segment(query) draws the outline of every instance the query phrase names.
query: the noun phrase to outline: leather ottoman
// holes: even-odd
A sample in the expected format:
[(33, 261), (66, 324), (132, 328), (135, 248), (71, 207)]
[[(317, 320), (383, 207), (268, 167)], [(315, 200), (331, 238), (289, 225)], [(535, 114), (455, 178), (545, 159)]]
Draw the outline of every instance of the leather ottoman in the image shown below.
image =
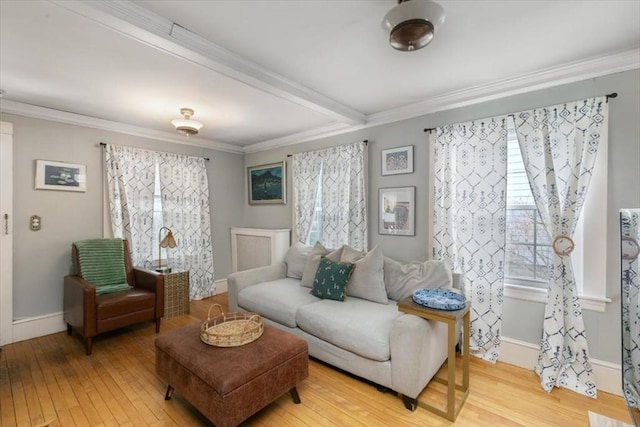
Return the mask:
[(301, 403), (295, 388), (298, 383), (308, 377), (308, 347), (306, 341), (291, 334), (265, 324), (263, 335), (254, 342), (238, 347), (224, 348), (207, 345), (200, 340), (200, 323), (165, 332), (155, 340), (156, 354), (156, 372), (168, 385), (165, 400), (169, 400), (174, 389), (218, 427), (234, 426), (240, 423), (285, 393), (290, 392), (295, 403)]

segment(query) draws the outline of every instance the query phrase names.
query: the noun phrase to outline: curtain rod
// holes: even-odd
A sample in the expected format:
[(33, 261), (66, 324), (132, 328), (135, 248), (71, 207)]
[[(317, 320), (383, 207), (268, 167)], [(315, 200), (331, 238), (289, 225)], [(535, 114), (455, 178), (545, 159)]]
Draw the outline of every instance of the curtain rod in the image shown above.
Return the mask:
[[(607, 103), (609, 99), (612, 98), (616, 98), (618, 95), (617, 91), (612, 93), (608, 94), (607, 93), (606, 98)], [(437, 128), (424, 128), (423, 132), (431, 132)], [(514, 114), (508, 114), (509, 117), (514, 117)]]
[[(362, 142), (366, 145), (368, 145), (368, 140), (363, 140)], [(287, 154), (286, 157), (288, 158), (292, 157), (292, 154)]]
[[(107, 144), (103, 142), (101, 142), (98, 144), (102, 147), (106, 147)], [(206, 161), (210, 161), (210, 158), (206, 157), (204, 157), (202, 158)], [(193, 156), (196, 157), (200, 157), (198, 156)]]

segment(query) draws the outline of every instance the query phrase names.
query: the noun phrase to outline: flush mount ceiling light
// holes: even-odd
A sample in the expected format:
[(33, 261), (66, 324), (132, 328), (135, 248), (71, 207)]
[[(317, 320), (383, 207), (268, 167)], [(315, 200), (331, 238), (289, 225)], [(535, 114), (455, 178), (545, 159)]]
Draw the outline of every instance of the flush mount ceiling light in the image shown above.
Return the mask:
[(430, 43), (434, 36), (435, 30), (445, 21), (444, 9), (438, 4), (432, 1), (426, 0), (399, 0), (397, 5), (390, 10), (385, 16), (382, 22), (382, 29), (389, 32), (389, 41), (392, 47), (401, 51), (412, 51), (420, 49)]
[(184, 119), (177, 119), (170, 121), (175, 127), (178, 132), (188, 136), (196, 135), (203, 126), (203, 124), (195, 120), (191, 120), (191, 116), (194, 115), (194, 110), (187, 108), (182, 108), (180, 111), (181, 115), (183, 115)]

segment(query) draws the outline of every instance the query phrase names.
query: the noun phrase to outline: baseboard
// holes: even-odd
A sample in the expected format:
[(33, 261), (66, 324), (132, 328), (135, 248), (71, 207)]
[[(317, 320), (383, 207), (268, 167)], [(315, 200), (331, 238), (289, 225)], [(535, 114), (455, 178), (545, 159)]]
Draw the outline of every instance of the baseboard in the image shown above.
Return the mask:
[(220, 279), (215, 281), (216, 289), (216, 295), (219, 294), (228, 292), (227, 278), (223, 278), (225, 279)]
[(18, 342), (47, 335), (67, 330), (66, 329), (66, 325), (64, 321), (62, 312), (58, 312), (45, 315), (33, 317), (17, 320), (13, 322), (13, 342)]
[[(501, 337), (500, 357), (500, 361), (530, 370), (533, 370), (538, 358), (539, 345), (534, 344), (507, 337)], [(621, 396), (622, 394), (621, 365), (609, 362), (591, 358), (591, 362), (598, 390)]]

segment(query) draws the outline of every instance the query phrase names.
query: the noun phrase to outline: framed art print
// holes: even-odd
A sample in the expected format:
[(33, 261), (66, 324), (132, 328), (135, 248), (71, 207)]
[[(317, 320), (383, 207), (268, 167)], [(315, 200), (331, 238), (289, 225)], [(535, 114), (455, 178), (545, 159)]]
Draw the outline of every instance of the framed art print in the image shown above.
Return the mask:
[(379, 189), (379, 234), (388, 235), (415, 236), (415, 187), (398, 187), (396, 188), (383, 188)]
[(86, 191), (86, 165), (68, 163), (45, 160), (36, 160), (35, 189), (57, 190), (82, 192)]
[(248, 169), (249, 199), (249, 204), (253, 205), (266, 204), (286, 204), (286, 177), (285, 162), (275, 163), (250, 167)]
[(413, 173), (413, 145), (384, 150), (382, 150), (382, 175), (391, 175), (398, 174)]

